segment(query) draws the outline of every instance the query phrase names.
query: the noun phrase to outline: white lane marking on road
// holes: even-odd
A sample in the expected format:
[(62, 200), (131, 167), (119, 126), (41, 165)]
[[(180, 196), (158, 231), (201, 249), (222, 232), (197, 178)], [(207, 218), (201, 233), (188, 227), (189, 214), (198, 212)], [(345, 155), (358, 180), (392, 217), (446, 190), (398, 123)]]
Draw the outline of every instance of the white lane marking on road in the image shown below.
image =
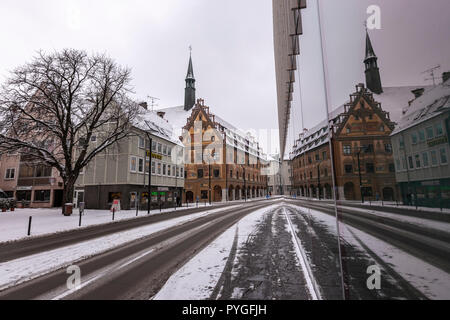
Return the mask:
[(167, 246), (208, 226), (212, 224), (217, 221), (210, 221), (195, 228), (187, 231), (179, 235), (173, 237), (154, 246), (149, 250), (122, 264), (118, 266), (114, 265), (101, 272), (78, 287), (72, 290), (68, 290), (54, 298), (51, 300), (60, 300), (84, 288), (90, 284), (109, 274), (115, 270), (120, 270), (147, 256), (163, 247)]
[(289, 230), (291, 234), (293, 244), (294, 244), (295, 251), (301, 265), (309, 291), (313, 300), (322, 300), (321, 292), (308, 262), (306, 254), (300, 240), (295, 233), (291, 220), (284, 206), (283, 212), (287, 220), (289, 226)]

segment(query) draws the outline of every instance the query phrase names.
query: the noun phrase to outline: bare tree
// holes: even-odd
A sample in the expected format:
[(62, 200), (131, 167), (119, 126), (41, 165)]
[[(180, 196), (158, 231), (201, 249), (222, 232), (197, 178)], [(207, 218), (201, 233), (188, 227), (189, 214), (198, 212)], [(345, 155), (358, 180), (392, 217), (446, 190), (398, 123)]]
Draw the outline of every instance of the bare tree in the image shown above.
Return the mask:
[(75, 183), (80, 173), (94, 157), (130, 134), (130, 128), (140, 112), (140, 107), (129, 98), (131, 77), (131, 71), (116, 64), (114, 60), (104, 55), (89, 55), (85, 52), (71, 49), (49, 54), (40, 51), (32, 62), (16, 69), (2, 87), (0, 93), (0, 151), (17, 152), (40, 163), (58, 169), (64, 184), (64, 203), (72, 203)]

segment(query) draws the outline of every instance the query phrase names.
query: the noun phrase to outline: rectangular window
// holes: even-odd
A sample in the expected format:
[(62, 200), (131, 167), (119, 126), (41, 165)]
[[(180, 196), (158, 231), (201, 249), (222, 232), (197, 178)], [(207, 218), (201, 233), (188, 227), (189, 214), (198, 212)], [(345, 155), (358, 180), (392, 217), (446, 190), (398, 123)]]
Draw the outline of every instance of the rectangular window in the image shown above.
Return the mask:
[(167, 148), (168, 148), (167, 151), (167, 155), (170, 156), (172, 155), (172, 149), (169, 145)]
[(43, 202), (49, 202), (50, 200), (50, 194), (51, 194), (50, 190), (35, 190), (34, 193), (34, 201)]
[(432, 166), (437, 166), (438, 164), (437, 152), (436, 151), (432, 151), (430, 152), (431, 154), (431, 160)]
[(395, 173), (395, 165), (396, 164), (392, 163), (390, 164), (389, 165), (389, 172), (394, 173)]
[(152, 167), (152, 171), (151, 169), (153, 175), (157, 174), (156, 173), (156, 164), (153, 160), (151, 167)]
[(147, 158), (146, 160), (146, 164), (145, 169), (146, 167), (145, 173), (148, 174), (150, 169), (149, 166), (150, 162)]
[(345, 173), (349, 174), (353, 173), (353, 166), (351, 165), (345, 165)]
[(400, 137), (399, 140), (399, 146), (400, 148), (404, 148), (404, 141), (403, 137)]
[(133, 156), (131, 156), (130, 163), (130, 171), (132, 172), (136, 172), (137, 168), (137, 157)]
[(417, 132), (416, 134), (415, 132), (411, 134), (412, 145), (413, 144), (417, 144), (418, 142)]
[(160, 175), (162, 174), (162, 164), (161, 163), (157, 163), (157, 174)]
[(421, 168), (421, 164), (420, 157), (419, 155), (415, 155), (415, 159), (416, 167), (417, 169)]
[(396, 165), (397, 171), (400, 171), (401, 169), (401, 164), (400, 159), (396, 159)]
[(140, 173), (144, 173), (144, 160), (143, 158), (139, 158), (138, 163), (138, 172)]
[(32, 192), (30, 191), (17, 191), (16, 194), (17, 201), (31, 201), (31, 196)]
[(426, 128), (426, 131), (427, 139), (430, 140), (434, 138), (434, 134), (433, 127), (430, 127)]
[(184, 168), (180, 168), (180, 178), (184, 178)]
[(180, 177), (180, 169), (178, 166), (176, 169), (176, 176), (177, 178)]
[(172, 172), (174, 178), (175, 176), (176, 178), (176, 169), (177, 167), (176, 166), (172, 166), (173, 172), (172, 170), (173, 174)]
[(163, 154), (166, 155), (167, 155), (167, 145), (163, 145)]
[(163, 175), (166, 176), (167, 172), (167, 165), (165, 164), (163, 164)]
[(364, 152), (367, 153), (372, 153), (374, 152), (374, 148), (373, 144), (368, 144), (370, 145), (363, 146)]
[(442, 123), (438, 123), (438, 125), (437, 123), (435, 127), (436, 131), (436, 136), (438, 137), (443, 135), (443, 128)]
[(424, 130), (419, 130), (418, 135), (419, 135), (419, 139), (421, 142), (425, 141), (425, 134)]
[(425, 152), (423, 153), (422, 154), (423, 166), (426, 167), (430, 166), (429, 165), (429, 161), (428, 154), (429, 153)]
[(390, 144), (385, 144), (385, 152), (388, 153), (392, 153), (393, 149), (392, 150), (392, 145)]
[(203, 178), (204, 174), (203, 169), (199, 169), (197, 173), (197, 177), (200, 179), (201, 178)]
[(157, 152), (160, 154), (162, 154), (162, 144), (160, 143), (158, 143), (158, 148)]
[(167, 176), (169, 177), (173, 176), (171, 174), (171, 171), (172, 173), (171, 168), (173, 166), (169, 165), (167, 167)]
[(144, 149), (145, 149), (145, 139), (141, 137), (138, 137), (139, 141), (139, 148)]
[(374, 164), (372, 163), (367, 163), (366, 166), (366, 172), (369, 173), (374, 173), (375, 171)]
[(155, 152), (157, 151), (157, 143), (154, 141), (152, 141), (152, 151)]
[(349, 145), (345, 145), (344, 148), (344, 155), (351, 155), (351, 146)]
[(14, 179), (15, 177), (15, 168), (11, 168), (6, 170), (5, 179), (10, 180)]
[(411, 156), (408, 157), (409, 167), (410, 169), (414, 169), (413, 157)]
[(448, 162), (448, 160), (447, 153), (445, 148), (441, 148), (440, 150), (440, 154), (441, 164), (447, 164)]

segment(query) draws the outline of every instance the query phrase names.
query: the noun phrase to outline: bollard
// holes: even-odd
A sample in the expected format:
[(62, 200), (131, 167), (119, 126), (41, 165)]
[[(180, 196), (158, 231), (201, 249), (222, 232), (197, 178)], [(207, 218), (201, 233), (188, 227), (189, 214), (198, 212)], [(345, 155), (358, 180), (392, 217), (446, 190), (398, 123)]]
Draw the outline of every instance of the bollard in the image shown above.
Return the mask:
[(28, 230), (28, 236), (32, 235), (31, 234), (31, 228), (32, 220), (32, 216), (29, 217)]
[(115, 221), (115, 208), (113, 208), (113, 212), (112, 221)]
[(162, 203), (160, 201), (160, 213), (162, 213)]
[(80, 209), (79, 214), (79, 227), (81, 227), (82, 223), (82, 212)]

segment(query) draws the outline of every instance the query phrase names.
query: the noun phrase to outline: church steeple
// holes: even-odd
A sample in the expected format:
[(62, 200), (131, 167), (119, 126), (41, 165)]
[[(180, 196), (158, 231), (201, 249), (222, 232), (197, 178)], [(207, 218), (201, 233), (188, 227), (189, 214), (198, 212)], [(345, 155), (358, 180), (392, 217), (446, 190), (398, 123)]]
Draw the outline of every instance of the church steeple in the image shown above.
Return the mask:
[(381, 94), (383, 91), (382, 87), (380, 74), (377, 62), (378, 59), (374, 51), (368, 32), (366, 28), (366, 56), (364, 61), (365, 65), (366, 85), (368, 89), (377, 94)]
[[(194, 75), (192, 59), (192, 53), (190, 56), (188, 70), (186, 78), (185, 99), (184, 109), (187, 111), (191, 110), (195, 104), (196, 94), (195, 82), (196, 82)], [(191, 47), (190, 50), (192, 51)]]

